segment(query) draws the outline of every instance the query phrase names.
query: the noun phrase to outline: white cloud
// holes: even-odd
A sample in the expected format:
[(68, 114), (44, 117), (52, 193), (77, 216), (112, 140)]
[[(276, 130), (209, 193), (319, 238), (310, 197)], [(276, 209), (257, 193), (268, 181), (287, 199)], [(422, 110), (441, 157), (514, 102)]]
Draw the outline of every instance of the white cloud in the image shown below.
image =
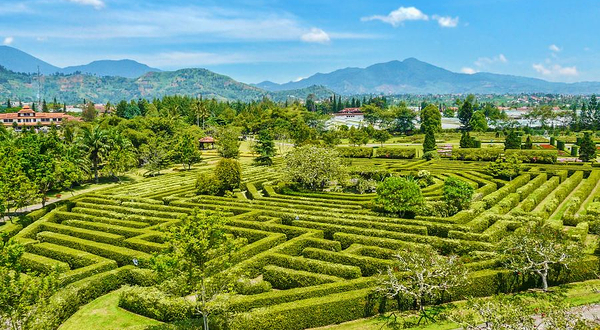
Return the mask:
[(433, 15), (432, 18), (436, 20), (441, 27), (452, 28), (456, 27), (458, 25), (459, 21), (459, 17), (443, 16)]
[(367, 21), (378, 20), (390, 24), (395, 27), (402, 25), (404, 21), (428, 20), (430, 18), (418, 9), (414, 7), (401, 7), (391, 12), (387, 15), (383, 16), (381, 15), (377, 15), (366, 17), (361, 18), (362, 21)]
[(553, 52), (559, 52), (563, 49), (559, 47), (555, 44), (551, 44), (549, 47), (549, 51), (550, 50)]
[(491, 57), (481, 57), (477, 59), (474, 63), (476, 66), (481, 67), (492, 64), (497, 63), (507, 63), (508, 59), (503, 54), (499, 54), (499, 55), (489, 58)]
[(316, 28), (312, 28), (309, 32), (302, 34), (301, 37), (300, 37), (302, 41), (312, 43), (319, 43), (323, 44), (328, 43), (331, 41), (330, 37), (326, 32), (321, 29)]
[(14, 38), (10, 36), (9, 37), (5, 37), (3, 41), (3, 44), (6, 45), (10, 45), (14, 42)]
[(473, 74), (478, 72), (474, 69), (469, 67), (463, 67), (461, 70), (462, 73), (469, 74)]
[(101, 9), (105, 7), (105, 4), (103, 0), (67, 0), (67, 1), (78, 4), (91, 6), (95, 8), (96, 9)]
[(532, 65), (533, 69), (539, 73), (545, 76), (577, 76), (580, 74), (577, 70), (576, 66), (566, 67), (556, 64), (550, 66), (546, 66), (540, 63)]

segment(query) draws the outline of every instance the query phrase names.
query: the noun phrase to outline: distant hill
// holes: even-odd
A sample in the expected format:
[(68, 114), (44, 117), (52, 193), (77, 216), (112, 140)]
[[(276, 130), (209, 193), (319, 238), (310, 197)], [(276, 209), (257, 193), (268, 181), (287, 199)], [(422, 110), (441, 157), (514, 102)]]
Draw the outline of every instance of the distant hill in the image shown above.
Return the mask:
[(131, 60), (124, 59), (126, 60), (101, 60), (92, 62), (86, 65), (72, 66), (61, 69), (60, 72), (67, 74), (71, 74), (77, 72), (101, 76), (117, 76), (129, 78), (137, 78), (149, 72), (160, 72), (160, 69), (152, 68), (144, 64)]
[[(311, 93), (321, 97), (326, 97), (334, 93), (324, 87), (312, 86), (291, 91), (268, 92), (260, 88), (236, 81), (227, 76), (221, 75), (205, 69), (183, 69), (178, 71), (149, 72), (137, 78), (129, 78), (113, 76), (101, 76), (85, 74), (53, 75), (43, 76), (43, 97), (48, 100), (55, 97), (62, 102), (73, 103), (79, 102), (83, 99), (90, 100), (97, 103), (114, 102), (124, 99), (128, 100), (142, 98), (152, 99), (168, 95), (183, 95), (196, 96), (201, 95), (205, 98), (214, 98), (220, 100), (239, 100), (244, 101), (259, 100), (266, 96), (277, 101), (283, 101), (289, 99), (304, 99)], [(36, 75), (17, 73), (0, 67), (0, 101), (9, 98), (13, 100), (32, 101), (37, 93)]]
[(57, 67), (35, 57), (29, 54), (15, 48), (7, 46), (0, 46), (0, 65), (15, 72), (33, 73), (37, 73), (38, 65), (42, 74), (52, 74), (60, 71), (62, 68)]
[(85, 65), (73, 66), (62, 68), (52, 65), (29, 54), (15, 48), (7, 46), (0, 46), (0, 65), (12, 71), (20, 73), (37, 73), (38, 65), (41, 73), (46, 75), (58, 73), (66, 74), (70, 74), (78, 72), (83, 73), (100, 76), (116, 76), (130, 78), (136, 78), (148, 72), (157, 72), (162, 70), (160, 70), (132, 60), (103, 60), (95, 61)]
[(418, 60), (414, 58), (409, 58), (403, 61), (393, 61), (385, 63), (375, 64), (366, 68), (347, 68), (334, 71), (330, 73), (319, 73), (299, 81), (280, 84), (265, 81), (257, 86), (272, 91), (299, 89), (315, 85), (323, 86), (343, 95), (379, 93), (390, 94), (442, 94), (465, 93), (534, 93), (538, 92), (547, 93), (582, 94), (600, 93), (600, 82), (561, 83), (551, 82), (539, 79), (516, 76), (487, 73), (466, 74), (453, 72)]

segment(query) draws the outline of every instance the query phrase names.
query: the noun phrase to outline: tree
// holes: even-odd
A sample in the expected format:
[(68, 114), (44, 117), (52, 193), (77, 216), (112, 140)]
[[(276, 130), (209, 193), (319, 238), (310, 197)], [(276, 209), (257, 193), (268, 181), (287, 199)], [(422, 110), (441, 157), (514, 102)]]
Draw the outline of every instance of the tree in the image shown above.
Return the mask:
[(82, 119), (87, 122), (93, 122), (97, 115), (97, 113), (94, 104), (90, 102), (85, 105), (82, 114)]
[(460, 143), (460, 148), (475, 148), (476, 146), (475, 138), (471, 137), (469, 131), (465, 130), (463, 130), (461, 136)]
[(505, 139), (505, 150), (512, 149), (521, 149), (521, 137), (516, 131), (512, 130), (508, 133), (508, 134)]
[(434, 104), (428, 104), (425, 108), (421, 110), (420, 116), (421, 124), (421, 128), (420, 126), (421, 132), (426, 133), (429, 129), (434, 133), (441, 131), (441, 115), (439, 109)]
[(258, 135), (258, 140), (253, 149), (260, 155), (254, 160), (258, 164), (270, 166), (273, 162), (272, 158), (276, 155), (276, 151), (275, 146), (272, 135), (269, 130), (261, 130)]
[(375, 141), (380, 142), (381, 146), (392, 137), (390, 133), (386, 130), (376, 130), (374, 133), (373, 137)]
[(533, 149), (533, 143), (531, 139), (531, 135), (528, 135), (526, 140), (522, 148), (522, 149), (526, 149), (529, 150)]
[(423, 144), (423, 149), (424, 153), (437, 150), (435, 138), (433, 130), (429, 129), (426, 132)]
[(199, 140), (198, 136), (194, 134), (190, 130), (186, 130), (177, 135), (177, 141), (174, 147), (175, 158), (181, 163), (184, 168), (187, 166), (188, 170), (191, 170), (192, 165), (201, 161), (202, 159), (202, 154), (200, 150), (199, 144)]
[(361, 129), (356, 129), (353, 125), (349, 130), (348, 134), (349, 142), (353, 145), (357, 146), (355, 145), (361, 146), (359, 145), (367, 144), (369, 140), (369, 136), (368, 134), (365, 130)]
[(337, 152), (333, 149), (320, 147), (312, 145), (297, 147), (288, 153), (285, 157), (285, 174), (288, 180), (294, 182), (307, 189), (316, 190), (325, 188), (329, 182), (336, 181), (341, 182), (345, 177), (345, 171), (341, 164), (341, 160)]
[(589, 132), (585, 132), (584, 135), (583, 139), (582, 139), (579, 151), (579, 158), (583, 161), (588, 162), (586, 161), (594, 160), (596, 157), (596, 145), (594, 141), (592, 140), (591, 133)]
[(215, 302), (219, 294), (226, 293), (237, 276), (222, 271), (231, 266), (235, 254), (246, 240), (237, 238), (227, 232), (226, 227), (228, 219), (220, 213), (206, 213), (195, 208), (190, 215), (184, 217), (179, 225), (171, 227), (166, 237), (167, 251), (153, 258), (152, 263), (154, 269), (161, 279), (166, 279), (170, 285), (178, 287), (184, 292), (191, 292), (195, 297), (195, 309), (203, 318), (203, 330), (209, 330), (209, 317), (218, 311), (218, 306)]
[(330, 147), (334, 147), (341, 143), (341, 139), (340, 137), (341, 133), (339, 130), (335, 129), (334, 130), (330, 130), (322, 133), (321, 137), (326, 145)]
[(468, 208), (471, 202), (473, 196), (474, 190), (472, 186), (465, 182), (457, 178), (453, 177), (449, 177), (444, 181), (443, 192), (443, 199), (445, 203), (450, 214), (452, 215), (460, 211)]
[(108, 147), (108, 138), (107, 131), (101, 128), (97, 125), (93, 126), (84, 126), (81, 131), (82, 135), (80, 136), (79, 143), (81, 146), (88, 159), (92, 164), (92, 169), (94, 173), (94, 178), (96, 183), (99, 183), (99, 167), (103, 157)]
[(45, 98), (42, 103), (42, 112), (46, 113), (50, 112), (49, 111)]
[(419, 325), (422, 319), (435, 320), (425, 312), (425, 305), (429, 303), (440, 303), (443, 294), (453, 288), (466, 285), (467, 279), (467, 271), (460, 261), (458, 255), (445, 256), (441, 255), (429, 245), (424, 245), (417, 248), (398, 251), (394, 256), (394, 264), (392, 268), (388, 266), (386, 274), (381, 276), (378, 290), (391, 299), (396, 299), (400, 302), (403, 297), (413, 298), (416, 309), (420, 312)]
[(117, 180), (119, 180), (119, 176), (136, 165), (137, 160), (133, 146), (130, 140), (114, 129), (107, 132), (107, 145), (104, 154), (103, 159), (105, 163), (103, 170), (107, 171), (109, 175), (113, 177)]
[(414, 214), (418, 208), (424, 204), (424, 198), (422, 194), (421, 189), (417, 181), (410, 178), (398, 177), (387, 177), (377, 188), (377, 196), (374, 201), (374, 205), (378, 209), (388, 213), (397, 214), (402, 217), (407, 213)]
[(240, 164), (236, 160), (227, 158), (222, 158), (217, 164), (215, 168), (215, 177), (221, 184), (221, 191), (231, 191), (235, 189), (239, 188), (241, 181), (241, 176), (242, 172)]
[(584, 102), (582, 105), (581, 112), (581, 116), (580, 123), (581, 121), (580, 128), (583, 129), (589, 129), (593, 128), (593, 115), (592, 113), (593, 109), (589, 109)]
[(571, 264), (580, 260), (583, 256), (582, 251), (585, 249), (581, 242), (572, 239), (560, 228), (556, 228), (550, 225), (532, 222), (523, 226), (502, 241), (499, 245), (504, 264), (507, 268), (516, 272), (539, 275), (542, 283), (542, 290), (548, 291), (548, 275), (550, 270), (553, 266), (558, 265), (567, 268)]
[(471, 118), (473, 115), (474, 110), (473, 109), (472, 101), (474, 100), (474, 96), (470, 94), (460, 107), (458, 111), (458, 117), (461, 123), (465, 129), (470, 129), (470, 126)]
[(21, 259), (25, 250), (23, 246), (12, 240), (5, 242), (4, 237), (0, 237), (0, 320), (2, 329), (34, 329), (36, 328), (32, 323), (39, 317), (35, 314), (46, 305), (51, 295), (56, 291), (57, 283), (57, 273), (53, 271), (48, 275), (32, 276), (26, 276), (22, 274), (26, 270), (21, 263)]
[(238, 129), (232, 126), (228, 127), (225, 127), (219, 130), (217, 134), (216, 141), (217, 150), (221, 157), (226, 158), (239, 158), (239, 145), (240, 147), (239, 137), (240, 133)]
[(511, 180), (519, 174), (521, 170), (521, 161), (516, 154), (512, 154), (505, 157), (505, 159), (499, 158), (494, 162), (490, 163), (485, 169), (488, 174), (493, 176), (493, 177), (506, 179)]
[(483, 132), (487, 131), (488, 127), (487, 119), (486, 118), (485, 114), (481, 111), (476, 111), (472, 116), (470, 120), (469, 125), (473, 131), (479, 132)]
[(141, 156), (144, 166), (147, 170), (146, 174), (154, 176), (158, 174), (169, 165), (169, 162), (171, 157), (170, 146), (166, 140), (158, 136), (152, 136), (148, 138), (147, 143), (141, 146), (140, 150)]
[(391, 129), (395, 132), (400, 132), (405, 133), (414, 130), (415, 126), (414, 122), (416, 118), (416, 113), (411, 110), (403, 103), (398, 106), (391, 107), (390, 110), (393, 120)]

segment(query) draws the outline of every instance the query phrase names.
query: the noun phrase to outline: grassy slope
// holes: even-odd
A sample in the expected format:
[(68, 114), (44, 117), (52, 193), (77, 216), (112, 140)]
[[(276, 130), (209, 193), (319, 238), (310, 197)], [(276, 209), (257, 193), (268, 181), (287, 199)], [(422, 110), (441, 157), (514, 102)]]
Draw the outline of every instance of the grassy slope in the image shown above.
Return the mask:
[(87, 330), (99, 330), (122, 329), (133, 330), (144, 329), (150, 326), (155, 326), (161, 324), (161, 322), (132, 313), (118, 307), (118, 303), (120, 291), (119, 289), (96, 299), (84, 306), (64, 323), (58, 330), (79, 330), (83, 328)]

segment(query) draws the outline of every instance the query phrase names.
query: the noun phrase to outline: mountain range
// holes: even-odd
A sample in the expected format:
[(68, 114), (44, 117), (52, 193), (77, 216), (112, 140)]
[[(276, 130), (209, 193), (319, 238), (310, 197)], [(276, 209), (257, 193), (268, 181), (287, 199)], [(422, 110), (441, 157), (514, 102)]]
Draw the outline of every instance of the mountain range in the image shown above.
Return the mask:
[(453, 72), (412, 58), (384, 63), (375, 64), (365, 68), (346, 68), (327, 73), (318, 73), (302, 80), (281, 84), (268, 81), (253, 85), (239, 82), (229, 77), (204, 69), (192, 68), (173, 71), (162, 71), (132, 60), (102, 60), (83, 65), (60, 68), (12, 47), (0, 46), (0, 99), (17, 99), (28, 101), (35, 99), (38, 91), (37, 70), (41, 72), (41, 97), (48, 99), (55, 97), (62, 102), (79, 102), (84, 99), (102, 103), (118, 101), (123, 99), (152, 98), (175, 94), (208, 97), (224, 100), (250, 101), (268, 97), (278, 101), (292, 99), (304, 99), (312, 93), (319, 99), (330, 97), (333, 93), (341, 95), (372, 94), (503, 94), (507, 93), (600, 94), (600, 82), (560, 83), (525, 77), (487, 73), (466, 74)]
[(161, 70), (156, 68), (152, 68), (144, 64), (131, 60), (104, 60), (94, 61), (85, 65), (72, 66), (61, 68), (53, 65), (22, 51), (12, 47), (6, 46), (0, 46), (0, 65), (12, 71), (20, 73), (37, 73), (39, 67), (40, 74), (49, 75), (57, 73), (66, 74), (72, 74), (77, 72), (100, 76), (116, 76), (130, 78), (136, 78), (148, 72), (160, 72)]
[(600, 93), (600, 82), (589, 82), (567, 83), (551, 82), (540, 79), (517, 76), (488, 73), (483, 72), (472, 74), (456, 73), (418, 60), (414, 58), (409, 58), (402, 61), (392, 61), (385, 63), (374, 64), (366, 68), (347, 68), (334, 71), (330, 73), (318, 73), (302, 80), (280, 84), (267, 81), (254, 85), (267, 90), (272, 91), (303, 88), (307, 86), (318, 85), (324, 86), (339, 94), (347, 95), (362, 94), (456, 94), (471, 93), (476, 94), (535, 93), (584, 94)]

